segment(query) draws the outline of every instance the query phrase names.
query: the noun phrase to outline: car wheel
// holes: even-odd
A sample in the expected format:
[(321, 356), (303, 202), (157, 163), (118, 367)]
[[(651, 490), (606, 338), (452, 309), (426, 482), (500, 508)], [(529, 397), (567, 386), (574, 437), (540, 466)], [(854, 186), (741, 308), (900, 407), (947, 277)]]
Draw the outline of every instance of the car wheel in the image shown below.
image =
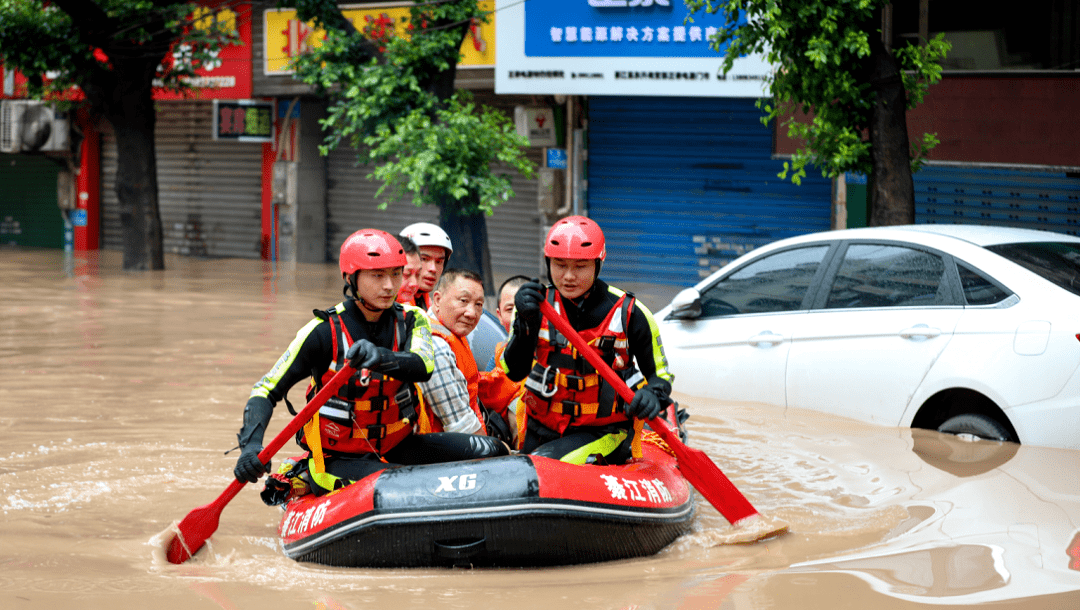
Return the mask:
[(979, 414), (970, 413), (953, 416), (938, 426), (937, 431), (964, 437), (971, 437), (975, 440), (981, 439), (986, 440), (1010, 442), (1019, 442), (1010, 431), (1002, 424), (993, 418)]

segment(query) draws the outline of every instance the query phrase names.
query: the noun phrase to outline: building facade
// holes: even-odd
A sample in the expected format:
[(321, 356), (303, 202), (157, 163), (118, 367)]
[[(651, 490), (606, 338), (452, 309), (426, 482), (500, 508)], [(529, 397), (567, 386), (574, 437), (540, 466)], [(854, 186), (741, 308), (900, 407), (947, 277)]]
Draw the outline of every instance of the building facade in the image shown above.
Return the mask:
[[(720, 56), (707, 45), (717, 25), (702, 15), (688, 25), (680, 3), (630, 3), (557, 0), (535, 3), (499, 0), (481, 5), (494, 11), (490, 23), (471, 28), (457, 73), (457, 87), (472, 91), (477, 101), (505, 112), (532, 141), (527, 155), (542, 169), (534, 180), (512, 173), (514, 195), (488, 219), (494, 277), (542, 274), (542, 237), (557, 218), (574, 213), (592, 216), (606, 229), (611, 257), (604, 274), (614, 280), (689, 285), (745, 251), (788, 235), (867, 223), (865, 177), (850, 174), (832, 182), (811, 171), (800, 187), (776, 176), (796, 146), (773, 126), (762, 126), (756, 102), (766, 95), (762, 81), (771, 69), (760, 57), (742, 58), (728, 75), (720, 75)], [(234, 21), (242, 44), (221, 50), (218, 63), (201, 72), (193, 95), (157, 94), (157, 159), (165, 251), (184, 255), (310, 262), (334, 261), (343, 238), (360, 227), (374, 227), (393, 232), (414, 221), (438, 222), (437, 208), (377, 200), (364, 150), (342, 147), (320, 155), (327, 102), (291, 76), (289, 60), (319, 42), (318, 32), (272, 2), (206, 2), (217, 18)], [(955, 222), (1022, 226), (1075, 233), (1080, 210), (1080, 10), (1065, 0), (1033, 0), (1023, 11), (985, 11), (985, 2), (930, 4), (924, 0), (896, 0), (881, 25), (894, 47), (941, 32), (953, 43), (942, 80), (907, 118), (912, 136), (934, 131), (941, 142), (916, 178), (916, 222)], [(93, 123), (84, 112), (66, 118), (83, 137), (33, 154), (0, 153), (0, 175), (10, 187), (0, 197), (0, 242), (47, 247), (121, 249), (119, 205), (115, 193), (116, 143), (107, 124)], [(349, 18), (391, 24), (407, 11), (407, 1), (342, 6)], [(20, 75), (5, 72), (4, 99), (17, 97)]]

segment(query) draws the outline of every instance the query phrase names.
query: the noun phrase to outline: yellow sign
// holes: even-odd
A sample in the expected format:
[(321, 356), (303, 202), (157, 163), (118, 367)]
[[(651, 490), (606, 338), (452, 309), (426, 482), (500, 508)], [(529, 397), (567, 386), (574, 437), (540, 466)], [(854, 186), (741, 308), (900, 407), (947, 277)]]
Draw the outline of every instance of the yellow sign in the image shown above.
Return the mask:
[(211, 8), (204, 6), (200, 6), (195, 9), (193, 15), (193, 24), (196, 29), (206, 32), (210, 31), (216, 22), (222, 24), (224, 31), (235, 34), (237, 32), (236, 21), (237, 14), (227, 7), (216, 13)]
[[(295, 9), (267, 9), (264, 13), (264, 71), (266, 75), (291, 74), (290, 62), (296, 57), (309, 50), (320, 46), (326, 34), (311, 24), (298, 21)], [(476, 23), (471, 26), (461, 48), (462, 58), (458, 67), (493, 67), (495, 63), (495, 21), (493, 0), (482, 0), (477, 4), (481, 10), (491, 13), (488, 23)], [(396, 35), (407, 37), (408, 32), (402, 25), (409, 16), (409, 7), (413, 3), (404, 3), (399, 5), (383, 5), (358, 9), (342, 8), (343, 15), (359, 29), (370, 23), (376, 30), (380, 27), (392, 28)]]

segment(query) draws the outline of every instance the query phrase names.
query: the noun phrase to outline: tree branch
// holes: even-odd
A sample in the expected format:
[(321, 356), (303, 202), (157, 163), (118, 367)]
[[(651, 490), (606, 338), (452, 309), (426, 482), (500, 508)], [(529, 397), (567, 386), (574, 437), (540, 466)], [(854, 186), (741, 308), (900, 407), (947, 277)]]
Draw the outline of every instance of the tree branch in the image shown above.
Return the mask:
[(119, 27), (96, 2), (85, 0), (52, 0), (52, 3), (70, 16), (74, 24), (78, 24), (73, 29), (77, 32), (80, 39), (88, 43), (95, 43), (101, 47), (102, 38), (106, 38)]

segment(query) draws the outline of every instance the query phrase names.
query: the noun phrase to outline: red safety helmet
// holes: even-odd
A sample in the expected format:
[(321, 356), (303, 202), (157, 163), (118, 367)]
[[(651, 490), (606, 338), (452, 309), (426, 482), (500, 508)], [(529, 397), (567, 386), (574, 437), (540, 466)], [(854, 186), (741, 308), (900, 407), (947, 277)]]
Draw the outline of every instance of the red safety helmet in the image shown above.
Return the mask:
[(407, 264), (406, 256), (400, 243), (389, 233), (375, 229), (362, 229), (349, 236), (341, 246), (339, 264), (342, 272), (348, 275), (363, 269), (381, 269), (403, 267)]
[(603, 261), (606, 256), (605, 240), (601, 228), (591, 219), (581, 216), (571, 216), (559, 220), (550, 230), (545, 240), (544, 253), (547, 258), (574, 259), (585, 259)]

